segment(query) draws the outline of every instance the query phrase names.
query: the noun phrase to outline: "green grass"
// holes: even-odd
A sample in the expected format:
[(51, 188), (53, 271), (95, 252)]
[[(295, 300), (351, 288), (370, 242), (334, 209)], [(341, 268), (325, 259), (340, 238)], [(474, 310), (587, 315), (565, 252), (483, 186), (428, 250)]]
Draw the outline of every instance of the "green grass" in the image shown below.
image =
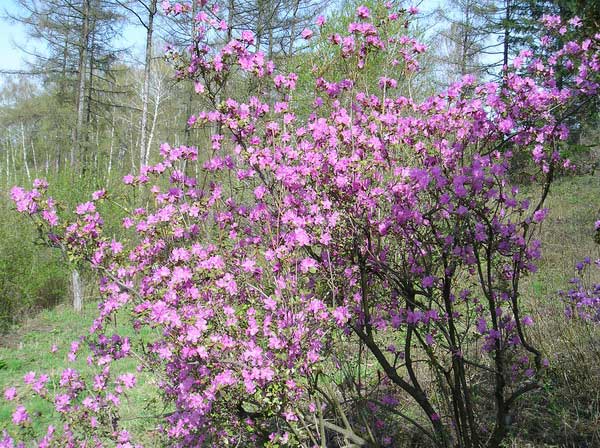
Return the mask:
[[(511, 447), (600, 446), (600, 325), (578, 321), (569, 321), (565, 318), (563, 305), (557, 294), (557, 290), (568, 289), (568, 280), (575, 276), (575, 264), (587, 256), (593, 259), (600, 258), (600, 246), (593, 242), (594, 222), (600, 218), (600, 176), (583, 176), (560, 178), (552, 186), (546, 205), (551, 210), (538, 235), (542, 242), (542, 258), (538, 264), (539, 271), (524, 281), (521, 291), (524, 307), (534, 318), (535, 324), (529, 333), (534, 345), (540, 349), (550, 362), (543, 390), (531, 394), (521, 402), (517, 414), (516, 435)], [(597, 269), (592, 279), (600, 282), (600, 273)]]
[(600, 257), (600, 247), (593, 242), (594, 222), (600, 218), (600, 176), (581, 176), (577, 177), (559, 179), (552, 187), (547, 203), (550, 213), (542, 228), (541, 237), (543, 245), (543, 258), (540, 267), (540, 282), (544, 287), (543, 292), (552, 293), (564, 285), (564, 280), (573, 276), (575, 263), (582, 260), (584, 256)]

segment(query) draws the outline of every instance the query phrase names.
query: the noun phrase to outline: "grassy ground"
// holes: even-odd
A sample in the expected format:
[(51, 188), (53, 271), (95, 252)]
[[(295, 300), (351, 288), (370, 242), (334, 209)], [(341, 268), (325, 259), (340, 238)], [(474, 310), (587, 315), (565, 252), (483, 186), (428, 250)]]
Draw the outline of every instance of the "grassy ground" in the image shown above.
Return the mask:
[(541, 238), (543, 245), (543, 257), (539, 266), (539, 273), (532, 280), (526, 293), (529, 297), (540, 298), (546, 298), (565, 286), (566, 282), (574, 275), (574, 265), (586, 256), (600, 258), (600, 246), (593, 243), (594, 222), (600, 218), (600, 175), (563, 178), (556, 181), (552, 186), (546, 205), (551, 210), (541, 229)]
[[(553, 186), (547, 202), (550, 212), (541, 229), (540, 237), (542, 241), (543, 255), (537, 274), (527, 279), (522, 290), (522, 298), (536, 321), (531, 336), (535, 346), (539, 347), (550, 362), (544, 388), (522, 400), (515, 416), (516, 435), (510, 446), (519, 447), (572, 447), (582, 448), (600, 446), (600, 328), (598, 324), (566, 320), (563, 306), (555, 291), (568, 288), (568, 280), (575, 276), (574, 265), (588, 255), (593, 259), (600, 258), (600, 246), (593, 242), (594, 222), (600, 218), (600, 175), (576, 177), (559, 179)], [(600, 281), (597, 269), (594, 280)]]

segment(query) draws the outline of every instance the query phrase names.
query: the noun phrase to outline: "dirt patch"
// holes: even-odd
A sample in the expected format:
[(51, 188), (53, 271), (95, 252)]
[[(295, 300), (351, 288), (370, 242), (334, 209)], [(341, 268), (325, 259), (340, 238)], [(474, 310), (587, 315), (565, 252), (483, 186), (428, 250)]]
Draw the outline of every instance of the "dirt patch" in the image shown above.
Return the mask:
[(46, 321), (40, 314), (24, 321), (20, 326), (4, 334), (0, 335), (0, 347), (14, 349), (21, 349), (23, 346), (23, 340), (25, 335), (36, 333), (47, 333), (53, 331), (54, 327)]

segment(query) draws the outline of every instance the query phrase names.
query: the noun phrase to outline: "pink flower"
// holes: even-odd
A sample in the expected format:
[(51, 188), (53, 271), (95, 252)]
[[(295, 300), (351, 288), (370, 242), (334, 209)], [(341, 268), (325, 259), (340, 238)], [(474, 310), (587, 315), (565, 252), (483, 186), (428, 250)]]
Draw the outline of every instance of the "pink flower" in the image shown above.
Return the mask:
[(526, 326), (530, 326), (533, 325), (533, 319), (529, 316), (524, 316), (521, 320), (522, 324)]
[(57, 226), (59, 221), (56, 212), (53, 210), (43, 210), (42, 213), (42, 218), (52, 226)]
[(313, 35), (313, 31), (307, 28), (305, 28), (301, 33), (302, 38), (306, 40), (309, 40)]
[(113, 254), (115, 255), (119, 253), (123, 250), (123, 246), (122, 243), (118, 242), (119, 241), (112, 240), (110, 244), (110, 247)]
[(81, 215), (88, 213), (92, 213), (95, 212), (96, 208), (94, 203), (92, 202), (85, 202), (87, 203), (79, 204), (76, 208), (76, 214)]
[(394, 79), (386, 77), (380, 77), (379, 80), (378, 84), (381, 89), (388, 88), (392, 88), (392, 89), (397, 87), (397, 81)]
[(32, 371), (31, 371), (27, 373), (26, 373), (23, 378), (23, 382), (28, 385), (30, 385), (35, 381), (36, 373)]
[(486, 333), (487, 331), (487, 323), (485, 319), (484, 318), (480, 318), (477, 320), (477, 324), (476, 327), (479, 333), (482, 334)]
[(242, 41), (248, 44), (252, 45), (254, 42), (254, 35), (252, 31), (246, 30), (244, 31), (242, 31), (241, 38)]
[(543, 221), (547, 215), (548, 214), (548, 210), (549, 209), (545, 208), (535, 212), (533, 216), (533, 220), (534, 222), (539, 223)]
[(25, 407), (21, 405), (19, 405), (16, 409), (12, 415), (12, 420), (15, 425), (16, 425), (22, 426), (31, 421), (30, 420), (29, 415)]
[(268, 190), (267, 189), (264, 185), (260, 185), (254, 189), (254, 194), (257, 200), (262, 200)]
[(4, 392), (4, 398), (8, 401), (12, 401), (16, 398), (17, 394), (17, 392), (16, 388), (12, 387), (11, 388), (7, 388)]
[(237, 284), (233, 277), (231, 273), (226, 273), (223, 277), (215, 282), (216, 286), (225, 289), (229, 294), (234, 295), (237, 293)]
[(435, 277), (431, 276), (426, 276), (428, 277), (424, 277), (422, 281), (422, 286), (425, 288), (429, 288), (433, 286), (435, 282)]
[(347, 307), (345, 306), (340, 306), (335, 309), (332, 313), (332, 314), (335, 319), (338, 326), (342, 326), (345, 325), (350, 318), (350, 313)]
[(173, 270), (171, 280), (174, 284), (180, 284), (192, 279), (192, 271), (186, 266), (176, 266)]
[(37, 189), (47, 189), (48, 187), (48, 183), (46, 179), (42, 179), (38, 178), (33, 180), (33, 187)]
[(578, 28), (582, 26), (582, 21), (580, 17), (576, 16), (574, 16), (567, 22), (571, 25), (576, 28)]
[(26, 212), (30, 214), (35, 214), (38, 210), (38, 206), (34, 199), (40, 195), (35, 190), (31, 192), (25, 191), (24, 189), (15, 186), (11, 190), (10, 194), (11, 198), (15, 203), (18, 212)]
[(118, 381), (122, 383), (127, 389), (131, 389), (135, 387), (136, 383), (136, 376), (130, 373), (126, 373), (124, 374), (123, 374), (118, 377)]
[(310, 237), (306, 231), (305, 230), (301, 228), (297, 228), (294, 233), (294, 238), (297, 246), (306, 246), (310, 245)]
[(366, 6), (362, 5), (358, 7), (356, 11), (358, 17), (364, 19), (369, 18), (370, 14), (370, 11)]
[(106, 191), (105, 189), (101, 189), (101, 190), (94, 191), (92, 194), (92, 199), (95, 201), (104, 198), (106, 195)]
[(245, 259), (244, 259), (241, 265), (244, 271), (249, 273), (253, 273), (254, 272), (256, 268), (256, 264), (255, 260), (247, 258)]
[(232, 370), (228, 369), (216, 375), (215, 380), (214, 380), (216, 385), (220, 386), (224, 386), (233, 385), (237, 382), (234, 376), (234, 372)]
[(129, 217), (127, 217), (123, 218), (122, 226), (127, 229), (133, 226), (134, 225), (134, 221), (133, 219)]
[(306, 273), (310, 271), (314, 271), (318, 266), (317, 262), (312, 258), (305, 258), (301, 261), (300, 266), (300, 268), (301, 272)]
[(39, 394), (44, 394), (45, 392), (45, 387), (49, 380), (49, 376), (46, 374), (41, 374), (37, 381), (34, 383), (32, 387), (35, 392)]
[(54, 401), (56, 410), (61, 413), (64, 413), (68, 411), (71, 400), (69, 396), (65, 394), (58, 394), (57, 396), (56, 394)]
[(294, 421), (298, 421), (298, 418), (294, 412), (290, 410), (287, 410), (281, 414), (288, 422)]

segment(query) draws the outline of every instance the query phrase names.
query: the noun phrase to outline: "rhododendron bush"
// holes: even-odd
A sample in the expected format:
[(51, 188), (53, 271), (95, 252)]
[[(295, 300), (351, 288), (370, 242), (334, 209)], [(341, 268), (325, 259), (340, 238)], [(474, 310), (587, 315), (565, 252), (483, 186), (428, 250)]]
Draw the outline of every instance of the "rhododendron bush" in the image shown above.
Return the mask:
[[(598, 93), (599, 36), (570, 41), (562, 48), (543, 57), (524, 50), (498, 82), (480, 83), (469, 75), (422, 103), (397, 93), (404, 77), (418, 73), (418, 57), (426, 47), (403, 32), (415, 12), (387, 4), (371, 10), (361, 5), (346, 33), (317, 37), (325, 19), (318, 17), (314, 29), (302, 32), (303, 40), (322, 39), (347, 68), (340, 80), (309, 67), (315, 91), (308, 103), (296, 90), (298, 74), (281, 71), (258, 50), (252, 32), (243, 32), (224, 45), (208, 46), (208, 39), (229, 31), (218, 10), (208, 6), (196, 16), (197, 40), (187, 55), (171, 52), (179, 78), (189, 78), (215, 107), (191, 116), (188, 125), (211, 131), (210, 144), (197, 147), (161, 145), (161, 161), (123, 179), (139, 197), (147, 197), (122, 222), (129, 235), (117, 242), (104, 232), (98, 203), (117, 200), (103, 189), (69, 215), (61, 213), (41, 180), (29, 191), (17, 187), (11, 192), (19, 211), (33, 218), (53, 245), (88, 263), (99, 273), (102, 298), (97, 317), (86, 340), (99, 373), (89, 378), (69, 368), (53, 381), (38, 372), (4, 394), (15, 402), (14, 429), (4, 434), (0, 447), (17, 446), (17, 439), (37, 440), (38, 446), (136, 446), (135, 436), (120, 417), (120, 401), (128, 389), (136, 386), (137, 372), (113, 376), (111, 362), (132, 356), (154, 380), (170, 410), (156, 423), (164, 437), (157, 445), (186, 447), (209, 446), (401, 446), (410, 436), (425, 446), (498, 446), (508, 433), (511, 410), (526, 392), (536, 389), (546, 361), (528, 337), (527, 328), (535, 323), (523, 310), (518, 288), (524, 276), (534, 273), (541, 253), (535, 230), (548, 211), (543, 205), (555, 172), (570, 164), (560, 156), (559, 145), (569, 134), (562, 120)], [(538, 168), (539, 198), (527, 201), (509, 181), (508, 170), (513, 152), (526, 152)], [(64, 425), (39, 436), (30, 431), (32, 418), (20, 400), (29, 393), (51, 400)], [(112, 332), (110, 322), (116, 312), (127, 313), (136, 332), (148, 327), (141, 345)], [(229, 78), (252, 80), (258, 93), (244, 100), (225, 87)], [(570, 33), (577, 24), (545, 16), (548, 33), (543, 42), (551, 49), (554, 33)], [(376, 83), (363, 77), (370, 63), (385, 60)], [(168, 14), (187, 14), (190, 6), (164, 2)], [(558, 86), (554, 79), (556, 67), (569, 72), (570, 82)]]

